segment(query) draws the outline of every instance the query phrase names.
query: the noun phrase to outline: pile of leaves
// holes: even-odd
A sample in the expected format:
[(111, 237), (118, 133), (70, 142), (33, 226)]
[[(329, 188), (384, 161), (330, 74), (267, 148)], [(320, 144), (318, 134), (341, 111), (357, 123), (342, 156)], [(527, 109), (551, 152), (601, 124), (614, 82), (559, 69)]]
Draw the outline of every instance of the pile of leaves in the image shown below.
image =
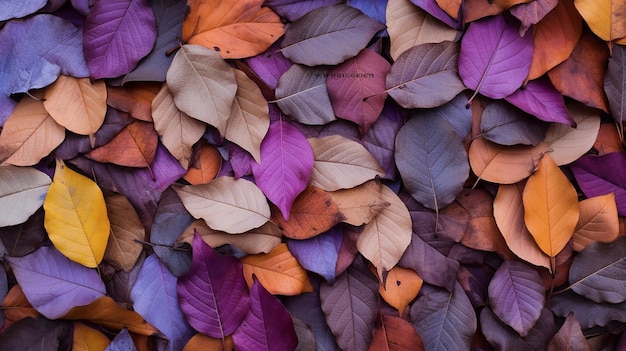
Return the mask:
[(1, 328), (0, 349), (7, 350), (525, 350), (604, 350), (625, 348), (626, 304), (626, 153), (623, 149), (623, 121), (626, 102), (626, 6), (610, 0), (316, 0), (312, 1), (208, 0), (11, 0), (0, 3), (0, 207), (0, 242), (4, 269), (0, 271)]

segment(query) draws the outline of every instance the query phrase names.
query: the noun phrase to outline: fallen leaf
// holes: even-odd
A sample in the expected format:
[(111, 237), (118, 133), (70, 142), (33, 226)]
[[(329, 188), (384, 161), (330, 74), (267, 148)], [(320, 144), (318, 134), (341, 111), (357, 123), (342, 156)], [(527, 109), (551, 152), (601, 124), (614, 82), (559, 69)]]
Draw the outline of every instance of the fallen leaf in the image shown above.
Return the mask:
[(608, 153), (620, 151), (622, 150), (622, 142), (620, 138), (619, 132), (615, 124), (611, 123), (601, 123), (599, 129), (597, 137), (593, 147), (600, 155), (608, 154)]
[(158, 141), (158, 136), (153, 124), (142, 121), (135, 121), (122, 129), (110, 142), (87, 153), (86, 157), (102, 163), (112, 163), (123, 166), (132, 167), (150, 167), (155, 157)]
[(509, 11), (512, 15), (519, 19), (521, 23), (520, 28), (520, 36), (524, 36), (533, 25), (538, 23), (551, 11), (557, 6), (559, 0), (538, 0), (521, 4), (510, 8)]
[(570, 312), (567, 316), (564, 323), (549, 343), (547, 350), (550, 351), (564, 350), (571, 351), (591, 351), (590, 345), (584, 335), (580, 325), (576, 318), (574, 313)]
[(339, 253), (343, 239), (343, 228), (340, 226), (336, 226), (327, 231), (309, 239), (299, 240), (287, 240), (288, 249), (302, 266), (302, 267), (308, 271), (314, 272), (320, 275), (328, 282), (334, 281), (336, 274), (336, 268), (338, 263)]
[(611, 41), (622, 38), (626, 36), (626, 4), (619, 1), (609, 0), (603, 0), (598, 2), (586, 0), (575, 0), (574, 3), (578, 11), (585, 20), (592, 32), (605, 41)]
[(73, 326), (72, 345), (72, 350), (79, 351), (104, 351), (110, 343), (109, 338), (103, 333), (80, 322), (74, 322)]
[(12, 226), (26, 222), (30, 216), (34, 214), (43, 204), (46, 193), (47, 193), (51, 183), (50, 177), (44, 173), (35, 169), (12, 166), (4, 166), (0, 168), (0, 207), (5, 209), (0, 217), (0, 227)]
[(528, 82), (523, 89), (521, 88), (509, 95), (505, 97), (505, 100), (526, 112), (541, 120), (548, 122), (555, 122), (575, 126), (575, 124), (567, 111), (563, 96), (556, 90), (550, 81), (545, 76)]
[(201, 143), (199, 149), (196, 149), (196, 154), (183, 177), (186, 181), (193, 185), (205, 184), (208, 183), (217, 176), (222, 165), (222, 158), (216, 147), (207, 143)]
[(584, 195), (588, 198), (614, 193), (619, 215), (624, 217), (626, 213), (626, 184), (623, 173), (615, 170), (621, 170), (621, 166), (626, 162), (626, 153), (621, 151), (598, 156), (588, 156), (582, 157), (569, 166), (572, 171), (574, 176)]
[(212, 247), (218, 247), (227, 244), (233, 245), (249, 254), (268, 253), (281, 242), (282, 232), (277, 226), (269, 222), (258, 228), (236, 235), (214, 230), (207, 226), (203, 220), (196, 220), (181, 234), (178, 240), (191, 244), (193, 239), (194, 231), (200, 235), (203, 241)]
[(123, 87), (106, 86), (107, 94), (107, 104), (121, 111), (127, 112), (133, 117), (140, 120), (148, 122), (153, 122), (152, 109), (153, 100), (162, 88), (162, 84), (150, 82), (137, 83), (127, 84)]
[(399, 315), (401, 316), (411, 301), (413, 301), (417, 296), (422, 286), (423, 281), (415, 271), (409, 268), (395, 267), (390, 270), (385, 278), (385, 285), (380, 281), (379, 293), (385, 301), (398, 310)]
[(200, 350), (211, 351), (230, 351), (234, 350), (234, 345), (232, 336), (227, 336), (224, 340), (210, 337), (200, 333), (196, 333), (189, 341), (183, 350), (184, 351), (196, 351)]
[(604, 90), (607, 96), (611, 115), (617, 124), (620, 137), (620, 139), (624, 139), (624, 134), (622, 125), (626, 117), (622, 111), (626, 108), (626, 89), (624, 89), (623, 83), (626, 79), (626, 71), (624, 68), (623, 63), (626, 58), (626, 47), (617, 44), (612, 50), (611, 55), (608, 60), (608, 65), (606, 73), (604, 77)]
[(494, 143), (502, 145), (511, 146), (519, 144), (526, 145), (536, 145), (545, 138), (545, 133), (546, 125), (524, 112), (503, 100), (495, 100), (487, 105), (484, 110), (480, 122), (481, 136), (486, 139)]
[(338, 190), (330, 192), (328, 194), (337, 207), (344, 218), (343, 222), (356, 226), (359, 226), (368, 223), (379, 214), (382, 210), (391, 204), (384, 200), (381, 192), (383, 184), (375, 180), (371, 180), (353, 188)]
[(594, 242), (601, 242), (608, 243), (614, 241), (619, 236), (619, 223), (617, 209), (615, 202), (615, 196), (612, 192), (606, 195), (598, 196), (583, 200), (579, 202), (579, 208), (580, 214), (578, 223), (572, 239), (574, 251), (582, 251), (585, 247)]
[(396, 351), (424, 351), (424, 346), (422, 341), (409, 321), (402, 318), (389, 315), (380, 315), (380, 325), (375, 329), (372, 342), (368, 350), (371, 351), (381, 350)]
[(20, 285), (16, 283), (8, 292), (4, 298), (1, 306), (4, 310), (5, 319), (3, 329), (8, 325), (12, 324), (22, 319), (29, 317), (36, 318), (39, 314), (35, 308), (30, 303), (24, 294)]
[(133, 207), (127, 199), (123, 195), (117, 194), (109, 196), (105, 196), (105, 201), (107, 210), (107, 214), (111, 225), (111, 229), (104, 257), (105, 260), (126, 272), (132, 270), (142, 251), (143, 247), (134, 240), (144, 240), (146, 233), (145, 229)]

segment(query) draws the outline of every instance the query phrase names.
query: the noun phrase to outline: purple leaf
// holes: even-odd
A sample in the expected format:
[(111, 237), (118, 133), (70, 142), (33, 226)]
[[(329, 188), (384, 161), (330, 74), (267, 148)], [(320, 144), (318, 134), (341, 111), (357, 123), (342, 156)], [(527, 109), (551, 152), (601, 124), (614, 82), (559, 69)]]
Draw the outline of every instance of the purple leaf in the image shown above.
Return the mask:
[(54, 321), (47, 319), (42, 316), (38, 316), (37, 318), (27, 317), (19, 320), (10, 326), (0, 334), (0, 349), (5, 350), (17, 350), (44, 351), (59, 350), (63, 340), (70, 336), (70, 328), (68, 322), (58, 320)]
[(448, 258), (442, 254), (413, 232), (411, 243), (406, 250), (398, 263), (399, 266), (414, 269), (422, 279), (429, 284), (445, 288), (449, 291), (453, 291), (456, 283), (456, 277), (460, 267), (458, 262)]
[(386, 9), (388, 1), (386, 0), (348, 0), (347, 5), (355, 8), (359, 10), (368, 16), (382, 24), (386, 24)]
[(109, 1), (97, 1), (91, 9), (85, 20), (83, 37), (84, 41), (83, 45), (85, 56), (92, 78), (96, 79), (117, 77), (126, 74), (136, 67), (138, 62), (152, 50), (156, 39), (156, 31), (155, 16), (147, 0), (111, 0)]
[(470, 301), (461, 286), (457, 283), (455, 289), (451, 292), (428, 285), (424, 285), (417, 300), (411, 305), (410, 314), (413, 325), (424, 342), (425, 350), (469, 350), (472, 338), (477, 329), (477, 318)]
[(0, 79), (0, 94), (7, 96), (14, 93), (20, 93), (47, 86), (54, 82), (60, 74), (68, 75), (76, 77), (88, 77), (89, 73), (82, 51), (82, 32), (67, 21), (53, 15), (41, 14), (26, 19), (9, 21), (0, 31), (0, 42), (2, 46), (0, 53)]
[(179, 278), (177, 286), (177, 291), (182, 311), (190, 325), (200, 332), (209, 336), (223, 339), (230, 334), (234, 333), (246, 316), (250, 305), (250, 299), (248, 289), (243, 274), (242, 265), (238, 258), (230, 256), (222, 256), (205, 243), (196, 232), (193, 241), (193, 259), (190, 271), (185, 275)]
[(283, 121), (272, 122), (261, 146), (261, 165), (252, 162), (252, 170), (256, 183), (270, 201), (277, 205), (285, 219), (288, 220), (291, 207), (295, 199), (306, 187), (309, 181), (313, 167), (314, 161), (313, 151), (308, 141), (297, 129), (287, 122)]
[(466, 107), (467, 99), (466, 94), (461, 93), (445, 104), (431, 109), (418, 109), (413, 111), (411, 114), (417, 118), (435, 118), (431, 116), (438, 116), (446, 121), (454, 128), (461, 139), (465, 139), (471, 134), (472, 120), (472, 111)]
[(555, 315), (565, 318), (571, 311), (575, 314), (582, 328), (586, 329), (598, 326), (604, 327), (615, 321), (626, 323), (626, 301), (618, 304), (599, 303), (589, 300), (569, 290), (563, 292), (553, 295), (551, 301), (551, 309)]
[(250, 291), (250, 309), (246, 317), (233, 336), (234, 343), (238, 350), (251, 351), (293, 351), (299, 342), (295, 331), (293, 322), (289, 313), (279, 300), (268, 292), (254, 276), (254, 281)]
[(623, 274), (626, 269), (626, 237), (620, 237), (611, 243), (594, 242), (581, 251), (579, 255), (575, 256), (569, 271), (569, 280), (570, 286), (574, 292), (598, 303), (606, 302), (611, 303), (620, 303), (626, 301), (626, 282), (623, 278)]
[(136, 347), (130, 334), (125, 328), (120, 331), (106, 348), (104, 351), (137, 351)]
[(157, 32), (154, 47), (146, 57), (142, 59), (134, 70), (124, 76), (122, 84), (135, 81), (165, 81), (167, 71), (175, 55), (168, 55), (169, 51), (179, 46), (179, 41), (182, 31), (182, 24), (186, 7), (186, 2), (178, 0), (163, 0), (161, 1), (151, 1), (152, 10), (156, 19), (156, 28)]
[(18, 282), (28, 300), (38, 312), (50, 319), (56, 319), (62, 317), (73, 307), (87, 305), (106, 293), (104, 284), (96, 270), (85, 267), (68, 259), (53, 247), (44, 246), (26, 256), (17, 258), (6, 257), (11, 266)]
[(587, 198), (614, 193), (619, 215), (626, 216), (626, 172), (622, 171), (626, 168), (626, 152), (621, 151), (607, 154), (600, 156), (586, 156), (579, 159), (569, 166), (572, 171), (578, 184)]
[(5, 21), (14, 18), (21, 18), (34, 13), (46, 5), (47, 0), (32, 0), (28, 1), (18, 0), (4, 0), (0, 5), (0, 21)]
[[(7, 275), (6, 271), (2, 271), (4, 272), (0, 272), (0, 300), (4, 300), (7, 295), (8, 291), (8, 286)], [(5, 316), (4, 311), (0, 311), (0, 323), (4, 324), (5, 318)]]
[(484, 138), (500, 145), (514, 145), (518, 144), (529, 145), (535, 145), (544, 140), (546, 133), (546, 125), (510, 104), (505, 101), (499, 100), (495, 100), (488, 105), (483, 112), (480, 125), (482, 134)]
[(335, 336), (339, 347), (343, 350), (367, 350), (372, 340), (374, 322), (378, 309), (378, 280), (369, 269), (365, 260), (361, 257), (356, 259), (350, 267), (344, 273), (337, 277), (332, 285), (322, 282), (320, 287), (321, 307), (325, 314), (328, 325)]
[(280, 77), (294, 64), (283, 56), (280, 50), (279, 42), (277, 41), (266, 51), (256, 56), (246, 59), (246, 64), (258, 75), (261, 80), (266, 83), (269, 88), (276, 89)]
[(455, 29), (463, 29), (463, 24), (451, 17), (437, 4), (436, 0), (411, 0), (411, 3), (419, 7), (427, 12), (431, 15), (447, 25)]
[(395, 144), (395, 136), (404, 122), (403, 111), (396, 103), (388, 99), (382, 112), (376, 122), (368, 131), (363, 139), (363, 144), (366, 148), (384, 169), (386, 173), (384, 179), (396, 179), (397, 172), (394, 158)]
[[(626, 61), (626, 47), (619, 45), (613, 48), (611, 57), (609, 59), (607, 71), (604, 80), (604, 90), (608, 99), (610, 112), (611, 111), (612, 118), (621, 126), (626, 118), (626, 113), (624, 112), (626, 108), (626, 87), (623, 85), (626, 80), (626, 70), (623, 63)], [(623, 132), (623, 127), (619, 127), (619, 130)]]
[(559, 1), (557, 0), (536, 0), (511, 7), (509, 10), (511, 14), (521, 21), (520, 31), (520, 36), (524, 36), (529, 28), (533, 25), (538, 23), (546, 15), (556, 7)]
[(307, 270), (321, 275), (326, 281), (330, 282), (335, 279), (335, 269), (338, 257), (338, 253), (343, 237), (343, 228), (340, 226), (336, 226), (326, 232), (309, 239), (303, 240), (287, 240), (289, 250), (303, 267)]
[(0, 228), (0, 240), (7, 249), (7, 255), (15, 257), (19, 257), (24, 256), (34, 251), (42, 245), (48, 237), (44, 227), (44, 214), (43, 207), (42, 207), (28, 218), (27, 222), (17, 225), (4, 227)]
[(228, 144), (229, 156), (229, 163), (232, 168), (235, 178), (241, 178), (252, 174), (252, 163), (255, 161), (251, 155), (240, 147), (233, 143)]
[(519, 89), (515, 92), (505, 98), (505, 100), (524, 111), (543, 121), (560, 123), (572, 125), (574, 128), (576, 124), (569, 114), (565, 105), (563, 97), (553, 86), (549, 79), (545, 77), (534, 80), (528, 82), (524, 89)]
[(80, 13), (84, 16), (87, 16), (90, 11), (90, 10), (95, 4), (97, 0), (70, 0), (71, 3), (74, 9)]
[(457, 275), (457, 280), (463, 288), (475, 309), (486, 306), (488, 298), (488, 286), (496, 270), (488, 264), (484, 264), (480, 264), (461, 266)]
[(16, 101), (10, 97), (0, 94), (0, 127), (4, 125), (5, 122), (14, 109), (17, 104), (17, 101)]
[(188, 341), (195, 333), (186, 321), (180, 308), (176, 290), (177, 278), (168, 271), (161, 263), (156, 255), (151, 255), (145, 261), (140, 271), (136, 281), (131, 291), (131, 298), (133, 302), (133, 309), (138, 313), (149, 323), (164, 333), (169, 340), (169, 350), (173, 351), (182, 350)]
[(343, 2), (340, 0), (313, 0), (309, 1), (291, 0), (266, 0), (264, 5), (273, 9), (276, 13), (292, 22), (296, 21), (296, 20), (315, 9), (336, 4)]
[(497, 318), (488, 308), (483, 308), (480, 313), (480, 319), (481, 329), (489, 343), (499, 350), (533, 351), (540, 350), (546, 350), (548, 343), (557, 331), (557, 327), (555, 324), (553, 315), (548, 309), (543, 309), (537, 322), (529, 332), (526, 337), (521, 337), (520, 335), (500, 321)]
[(515, 261), (507, 260), (499, 267), (489, 285), (489, 297), (494, 313), (504, 322), (515, 330), (523, 337), (527, 335), (529, 331), (535, 324), (541, 313), (545, 300), (545, 289), (543, 285), (543, 281), (538, 272), (525, 263)]
[(533, 36), (520, 37), (518, 33), (518, 25), (517, 20), (508, 18), (502, 14), (476, 21), (471, 23), (462, 40), (459, 56), (459, 74), (464, 84), (471, 89), (488, 97), (495, 99), (503, 98), (515, 92), (523, 83), (529, 73), (533, 52)]
[[(145, 252), (142, 252), (132, 270), (128, 272), (121, 270), (117, 271), (113, 266), (100, 266), (102, 271), (102, 275), (110, 297), (114, 299), (119, 304), (126, 307), (132, 306), (132, 301), (130, 296), (132, 288), (137, 278), (145, 260)], [(108, 267), (114, 272), (112, 275), (106, 271)]]

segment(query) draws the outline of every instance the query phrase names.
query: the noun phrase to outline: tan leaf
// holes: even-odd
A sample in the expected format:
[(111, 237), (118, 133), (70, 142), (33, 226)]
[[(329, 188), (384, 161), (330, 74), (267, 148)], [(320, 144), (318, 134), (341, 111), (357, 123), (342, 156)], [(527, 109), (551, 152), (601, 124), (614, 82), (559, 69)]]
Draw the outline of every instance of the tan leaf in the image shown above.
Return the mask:
[(579, 202), (580, 217), (573, 236), (573, 249), (576, 251), (581, 251), (588, 245), (594, 242), (602, 242), (606, 243), (611, 242), (617, 238), (619, 234), (619, 224), (617, 208), (614, 193), (610, 193), (605, 195), (589, 198)]
[[(37, 164), (42, 158), (50, 154), (56, 147), (62, 143), (65, 138), (65, 129), (60, 125), (49, 115), (44, 106), (42, 101), (33, 99), (28, 96), (24, 96), (17, 105), (11, 114), (5, 122), (0, 137), (0, 160), (5, 164), (9, 164), (17, 166), (29, 166)], [(42, 98), (43, 94), (35, 93), (35, 98)]]
[(178, 240), (192, 244), (194, 233), (194, 229), (208, 245), (212, 247), (217, 247), (227, 244), (233, 245), (249, 254), (268, 253), (275, 247), (281, 243), (282, 233), (278, 227), (270, 222), (268, 222), (260, 227), (240, 234), (231, 234), (211, 229), (203, 220), (195, 220), (181, 235)]
[(241, 70), (234, 70), (238, 85), (236, 96), (231, 110), (231, 114), (226, 127), (225, 138), (233, 142), (251, 154), (257, 163), (261, 163), (260, 154), (260, 145), (268, 130), (270, 122), (268, 105), (259, 87)]
[(334, 135), (321, 138), (308, 138), (313, 150), (315, 161), (309, 184), (327, 191), (332, 191), (343, 189), (352, 188), (373, 179), (377, 176), (381, 177), (385, 177), (385, 172), (376, 160), (363, 145), (357, 142), (338, 135)]
[(512, 184), (520, 181), (530, 176), (533, 172), (537, 164), (544, 153), (548, 151), (547, 145), (543, 143), (533, 146), (505, 146), (493, 143), (483, 138), (477, 138), (471, 143), (468, 154), (471, 167), (476, 176), (487, 181), (502, 184)]
[(107, 211), (111, 225), (111, 233), (109, 236), (104, 258), (118, 269), (128, 272), (133, 268), (143, 249), (142, 245), (136, 242), (135, 239), (145, 241), (145, 229), (135, 210), (125, 196), (118, 194), (105, 196)]
[(163, 144), (168, 150), (179, 162), (183, 168), (188, 169), (192, 153), (192, 147), (201, 138), (204, 133), (206, 128), (205, 123), (196, 119), (190, 117), (176, 107), (173, 98), (168, 89), (167, 84), (163, 84), (160, 90), (152, 101), (152, 117), (154, 120), (154, 126)]
[(381, 191), (382, 185), (378, 180), (370, 180), (356, 187), (349, 189), (344, 189), (331, 192), (328, 193), (335, 204), (336, 204), (344, 218), (343, 222), (356, 226), (359, 226), (368, 223), (383, 209), (391, 205), (382, 199)]
[(106, 113), (107, 90), (104, 82), (100, 80), (92, 83), (89, 78), (76, 78), (62, 75), (46, 90), (44, 104), (45, 108), (56, 121), (67, 129), (75, 133), (83, 135), (93, 135), (103, 124)]

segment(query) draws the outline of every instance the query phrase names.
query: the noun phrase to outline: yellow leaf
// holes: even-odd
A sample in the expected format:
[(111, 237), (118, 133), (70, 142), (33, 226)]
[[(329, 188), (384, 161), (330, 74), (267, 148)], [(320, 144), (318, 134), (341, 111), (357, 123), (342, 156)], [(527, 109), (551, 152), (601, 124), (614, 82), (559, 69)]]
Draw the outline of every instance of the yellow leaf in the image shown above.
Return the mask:
[(420, 291), (423, 284), (423, 280), (414, 270), (396, 266), (389, 271), (384, 286), (381, 282), (379, 286), (379, 292), (385, 301), (398, 310), (400, 317), (404, 311), (411, 301), (413, 301)]
[(278, 294), (291, 296), (313, 291), (313, 288), (308, 278), (307, 273), (288, 249), (286, 244), (282, 243), (274, 248), (270, 253), (266, 254), (249, 255), (242, 258), (244, 276), (249, 287), (253, 284), (253, 274), (257, 277), (259, 281), (267, 291), (274, 295)]
[(56, 248), (68, 258), (87, 267), (95, 268), (103, 259), (110, 232), (110, 223), (103, 194), (99, 187), (90, 179), (72, 170), (58, 159), (53, 180), (43, 204), (44, 212), (44, 225), (50, 239)]
[(575, 0), (574, 3), (578, 11), (582, 16), (593, 32), (604, 41), (612, 41), (621, 38), (626, 37), (626, 3), (622, 0)]
[(602, 242), (606, 243), (611, 242), (617, 238), (619, 234), (619, 219), (614, 192), (609, 194), (598, 196), (583, 200), (579, 204), (580, 215), (578, 224), (575, 232), (573, 236), (573, 249), (576, 251), (581, 251), (588, 245), (594, 242)]
[(228, 336), (224, 339), (218, 339), (199, 333), (192, 337), (184, 347), (183, 351), (232, 351), (234, 348), (234, 344), (232, 336)]
[(87, 326), (83, 323), (75, 321), (73, 330), (72, 347), (72, 351), (104, 351), (110, 343), (110, 341), (108, 337), (99, 331)]
[(524, 216), (526, 225), (541, 250), (549, 256), (554, 257), (564, 248), (572, 236), (579, 219), (578, 197), (575, 189), (550, 156), (546, 153), (541, 160), (535, 173), (529, 177), (523, 192)]

